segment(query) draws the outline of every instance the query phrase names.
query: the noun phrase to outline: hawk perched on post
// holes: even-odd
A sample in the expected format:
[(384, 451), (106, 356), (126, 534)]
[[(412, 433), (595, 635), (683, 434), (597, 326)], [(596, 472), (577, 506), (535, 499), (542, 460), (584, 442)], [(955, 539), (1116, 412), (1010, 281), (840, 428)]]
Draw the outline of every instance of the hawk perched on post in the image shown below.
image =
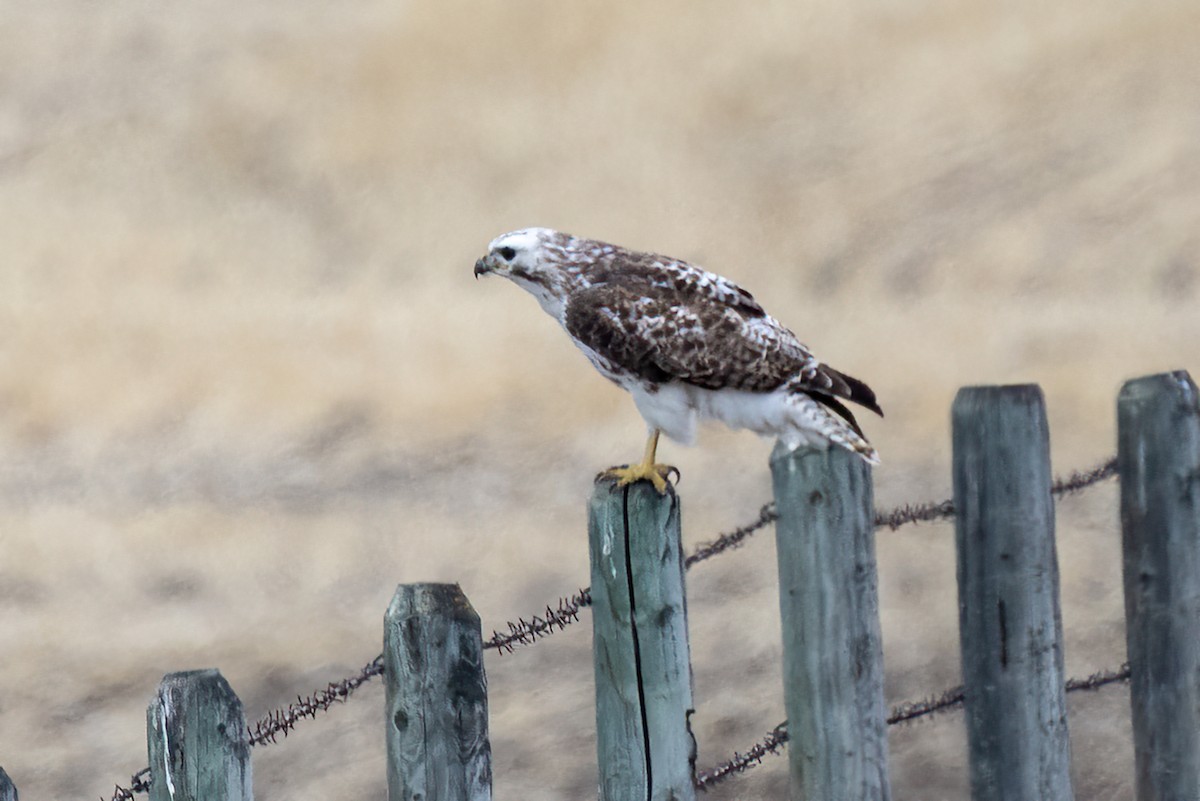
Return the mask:
[(529, 228), (505, 234), (491, 241), (488, 253), (475, 263), (474, 275), (499, 274), (531, 293), (545, 311), (557, 320), (600, 373), (629, 392), (650, 430), (642, 463), (608, 470), (622, 485), (646, 478), (662, 493), (671, 467), (654, 463), (659, 433), (686, 444), (694, 442), (697, 418), (712, 418), (734, 428), (777, 437), (791, 450), (803, 444), (846, 447), (876, 465), (879, 459), (843, 399), (883, 415), (869, 386), (818, 361), (793, 333), (764, 311), (751, 294), (731, 281), (686, 262), (540, 228)]

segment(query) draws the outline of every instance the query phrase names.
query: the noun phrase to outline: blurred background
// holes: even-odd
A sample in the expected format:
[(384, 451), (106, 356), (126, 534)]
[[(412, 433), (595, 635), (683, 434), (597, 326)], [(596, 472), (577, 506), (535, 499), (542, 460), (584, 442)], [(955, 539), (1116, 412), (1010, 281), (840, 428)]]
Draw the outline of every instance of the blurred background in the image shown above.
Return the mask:
[[(949, 496), (949, 404), (961, 384), (1039, 382), (1047, 394), (1056, 472), (1095, 465), (1113, 452), (1115, 392), (1128, 377), (1197, 365), (1200, 318), (1200, 6), (1190, 0), (1136, 3), (936, 1), (762, 3), (310, 2), (15, 0), (0, 19), (0, 761), (26, 798), (98, 797), (145, 765), (144, 709), (165, 671), (220, 666), (251, 718), (358, 668), (380, 652), (381, 616), (398, 581), (460, 581), (490, 631), (588, 583), (584, 505), (597, 470), (640, 455), (644, 428), (628, 397), (598, 376), (530, 297), (504, 281), (474, 282), (471, 265), (499, 232), (537, 224), (696, 261), (746, 285), (827, 362), (872, 384), (889, 416), (865, 422), (884, 459), (875, 479), (880, 506)], [(773, 534), (688, 574), (700, 766), (723, 760), (783, 720)], [(531, 649), (487, 661), (497, 799), (584, 799), (596, 790), (589, 621)], [(930, 524), (878, 535), (888, 704), (936, 693), (959, 682), (952, 527)], [(255, 756), (256, 791), (265, 799), (381, 798), (385, 787), (379, 683)], [(1124, 657), (1115, 489), (1112, 484), (1059, 504), (1059, 546), (1069, 674), (1119, 665)], [(767, 441), (711, 429), (692, 450), (666, 443), (659, 455), (678, 466), (687, 546), (754, 518), (770, 492)], [(1081, 799), (1130, 798), (1132, 773), (1126, 688), (1071, 696), (1075, 785)], [(963, 717), (955, 713), (891, 732), (891, 767), (896, 798), (967, 798)], [(787, 760), (777, 757), (710, 794), (715, 799), (784, 797)]]

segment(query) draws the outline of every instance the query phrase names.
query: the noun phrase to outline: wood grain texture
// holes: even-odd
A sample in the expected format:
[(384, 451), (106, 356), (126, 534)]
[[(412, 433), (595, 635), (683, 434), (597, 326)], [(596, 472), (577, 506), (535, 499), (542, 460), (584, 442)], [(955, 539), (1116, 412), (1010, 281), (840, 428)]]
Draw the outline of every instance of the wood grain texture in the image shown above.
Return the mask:
[(250, 753), (242, 704), (219, 670), (209, 669), (168, 674), (161, 681), (157, 695), (147, 708), (147, 743), (150, 771), (150, 801), (249, 801), (253, 798)]
[(386, 613), (384, 638), (388, 793), (389, 801), (486, 801), (491, 798), (492, 773), (488, 721), (487, 688), (479, 617), (457, 584), (410, 584), (399, 586)]
[(788, 717), (790, 781), (792, 799), (860, 799), (872, 801), (890, 798), (882, 660), (874, 540), (871, 468), (857, 455), (840, 448), (821, 449), (801, 448), (791, 452), (777, 445), (771, 463), (778, 514), (776, 539), (783, 632), (785, 700)]
[(953, 405), (953, 475), (956, 530), (960, 636), (969, 747), (972, 796), (975, 801), (1021, 801), (1071, 798), (1070, 753), (1065, 701), (1061, 615), (1047, 424), (1041, 390), (1035, 385), (962, 388)]
[(645, 481), (619, 488), (612, 479), (598, 480), (589, 507), (589, 540), (591, 560), (596, 708), (600, 800), (605, 801), (685, 801), (695, 797), (692, 776), (696, 748), (689, 724), (693, 703), (678, 500), (672, 489), (662, 497)]
[(1131, 672), (1131, 700), (1138, 801), (1197, 801), (1200, 797), (1200, 405), (1197, 388), (1185, 371), (1139, 378), (1125, 384), (1118, 400), (1118, 468), (1120, 476), (1127, 648)]

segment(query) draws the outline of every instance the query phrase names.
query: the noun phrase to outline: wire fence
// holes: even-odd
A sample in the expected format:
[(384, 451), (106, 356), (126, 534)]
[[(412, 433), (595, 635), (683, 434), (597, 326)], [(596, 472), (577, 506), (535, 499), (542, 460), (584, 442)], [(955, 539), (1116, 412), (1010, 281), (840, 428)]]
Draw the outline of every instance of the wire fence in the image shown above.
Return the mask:
[[(717, 766), (697, 773), (693, 782), (698, 789), (705, 790), (710, 789), (730, 777), (741, 773), (762, 763), (766, 756), (779, 753), (788, 740), (787, 720), (777, 726), (760, 741), (743, 753), (735, 752), (729, 760)], [(906, 702), (894, 707), (887, 720), (889, 726), (908, 723), (962, 706), (965, 699), (964, 687), (959, 686), (945, 691), (939, 696), (916, 702)], [(1064, 686), (1067, 693), (1085, 690), (1095, 690), (1110, 684), (1128, 681), (1130, 677), (1129, 665), (1125, 663), (1119, 669), (1099, 671), (1083, 678), (1069, 678)]]
[[(382, 653), (355, 674), (333, 682), (285, 706), (274, 709), (246, 727), (250, 746), (261, 746), (276, 743), (281, 735), (285, 738), (299, 723), (348, 700), (358, 688), (384, 673)], [(584, 588), (570, 596), (560, 597), (555, 605), (546, 605), (544, 612), (506, 623), (506, 632), (495, 630), (482, 646), (502, 654), (512, 653), (520, 646), (529, 646), (580, 620), (580, 611), (592, 605), (590, 588)], [(704, 791), (761, 763), (765, 757), (779, 752), (788, 740), (786, 720), (744, 752), (735, 752), (729, 760), (695, 774), (695, 786)], [(753, 535), (779, 518), (774, 501), (762, 505), (756, 519), (697, 546), (684, 560), (685, 569), (742, 546)], [(948, 520), (955, 516), (953, 501), (949, 499), (915, 504), (903, 504), (886, 511), (876, 510), (874, 527), (895, 530), (910, 524)], [(963, 687), (957, 687), (925, 700), (903, 703), (894, 708), (886, 723), (890, 725), (907, 723), (959, 707), (964, 702)], [(1050, 493), (1059, 498), (1088, 488), (1117, 475), (1117, 461), (1115, 456), (1092, 468), (1055, 478)], [(1127, 663), (1117, 669), (1103, 670), (1083, 678), (1070, 678), (1066, 683), (1067, 692), (1091, 690), (1130, 679)], [(116, 785), (110, 801), (132, 801), (136, 795), (150, 791), (150, 767), (133, 774), (127, 787)]]

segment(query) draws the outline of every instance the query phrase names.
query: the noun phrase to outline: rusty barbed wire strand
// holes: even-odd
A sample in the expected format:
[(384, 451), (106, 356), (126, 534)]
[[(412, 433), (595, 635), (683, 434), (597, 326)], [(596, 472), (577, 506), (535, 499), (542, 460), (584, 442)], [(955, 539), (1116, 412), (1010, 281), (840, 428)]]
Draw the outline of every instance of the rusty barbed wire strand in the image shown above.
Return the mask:
[(1065, 478), (1056, 478), (1052, 484), (1051, 493), (1057, 495), (1071, 494), (1091, 486), (1099, 482), (1117, 475), (1117, 458), (1113, 456), (1103, 463), (1087, 471), (1073, 471)]
[(787, 722), (785, 721), (777, 726), (761, 740), (744, 753), (735, 752), (732, 758), (718, 766), (700, 772), (694, 777), (693, 782), (695, 788), (703, 791), (731, 776), (745, 771), (760, 764), (766, 756), (779, 752), (788, 741)]
[[(333, 682), (285, 707), (270, 711), (248, 729), (251, 745), (275, 743), (279, 734), (286, 735), (302, 719), (311, 718), (338, 702), (344, 702), (358, 687), (383, 673), (381, 653), (356, 675)], [(508, 622), (506, 634), (495, 629), (483, 646), (503, 654), (513, 653), (517, 646), (529, 645), (578, 621), (580, 610), (591, 606), (590, 587), (581, 589), (570, 597), (561, 597), (555, 607), (547, 605), (543, 614)], [(685, 569), (740, 546), (755, 533), (778, 519), (776, 505), (772, 500), (761, 507), (756, 520), (722, 534), (713, 540), (699, 545), (684, 560)], [(907, 524), (953, 518), (954, 504), (948, 499), (943, 501), (901, 505), (885, 512), (876, 510), (874, 521), (876, 527), (895, 530)], [(1050, 492), (1057, 496), (1077, 492), (1116, 475), (1116, 457), (1088, 470), (1071, 472), (1068, 476), (1055, 478)], [(720, 777), (747, 769), (745, 765), (758, 764), (764, 756), (775, 752), (786, 740), (786, 726), (781, 724), (751, 750), (734, 758), (746, 761), (742, 768), (726, 770)], [(111, 801), (129, 801), (138, 793), (149, 792), (149, 767), (131, 776), (129, 789), (116, 784)], [(910, 720), (954, 705), (941, 706), (945, 697), (913, 704)], [(1105, 675), (1099, 686), (1123, 679)], [(784, 739), (776, 742), (771, 739), (782, 730)], [(1073, 687), (1068, 682), (1068, 690), (1091, 688), (1087, 686)], [(931, 704), (933, 708), (925, 709), (921, 704)]]
[(578, 621), (580, 609), (590, 607), (592, 603), (590, 588), (583, 588), (569, 598), (560, 598), (556, 607), (546, 606), (544, 616), (533, 615), (529, 620), (520, 617), (514, 622), (507, 622), (508, 632), (503, 634), (493, 629), (493, 635), (483, 643), (484, 649), (495, 649), (501, 654), (512, 653), (517, 645), (528, 645), (539, 639)]
[[(766, 756), (779, 753), (789, 740), (786, 720), (744, 753), (735, 751), (731, 758), (717, 766), (698, 772), (693, 779), (695, 788), (704, 791), (734, 775), (742, 773), (761, 764)], [(915, 702), (905, 702), (894, 707), (886, 722), (888, 726), (907, 723), (927, 716), (957, 708), (965, 701), (964, 688), (959, 686), (947, 690), (938, 696)], [(1117, 669), (1100, 670), (1083, 678), (1069, 678), (1063, 687), (1067, 693), (1086, 690), (1096, 690), (1110, 684), (1128, 681), (1130, 677), (1130, 668), (1127, 662)]]
[(1100, 670), (1082, 679), (1076, 678), (1069, 679), (1066, 683), (1066, 692), (1086, 690), (1095, 690), (1110, 684), (1129, 681), (1131, 677), (1130, 663), (1124, 662), (1121, 667), (1115, 670)]
[(892, 725), (911, 722), (921, 718), (954, 708), (963, 703), (965, 698), (964, 689), (961, 685), (945, 691), (937, 697), (932, 697), (913, 702), (904, 702), (894, 707), (887, 719), (887, 725)]
[(323, 688), (297, 700), (286, 707), (273, 710), (262, 717), (251, 726), (247, 726), (248, 742), (252, 746), (276, 742), (281, 733), (285, 738), (301, 719), (315, 718), (318, 712), (327, 710), (336, 703), (344, 703), (354, 691), (373, 678), (384, 673), (383, 655), (381, 654), (353, 676), (329, 683)]
[(778, 519), (778, 513), (774, 501), (765, 504), (760, 508), (757, 520), (720, 535), (713, 541), (701, 544), (690, 554), (684, 560), (685, 569), (689, 569), (696, 564), (728, 550), (736, 548), (757, 531)]
[(952, 500), (946, 499), (941, 501), (916, 504), (903, 504), (885, 512), (877, 510), (874, 519), (874, 524), (876, 528), (886, 527), (893, 531), (905, 525), (921, 522), (929, 522), (952, 519), (955, 515), (955, 509)]

